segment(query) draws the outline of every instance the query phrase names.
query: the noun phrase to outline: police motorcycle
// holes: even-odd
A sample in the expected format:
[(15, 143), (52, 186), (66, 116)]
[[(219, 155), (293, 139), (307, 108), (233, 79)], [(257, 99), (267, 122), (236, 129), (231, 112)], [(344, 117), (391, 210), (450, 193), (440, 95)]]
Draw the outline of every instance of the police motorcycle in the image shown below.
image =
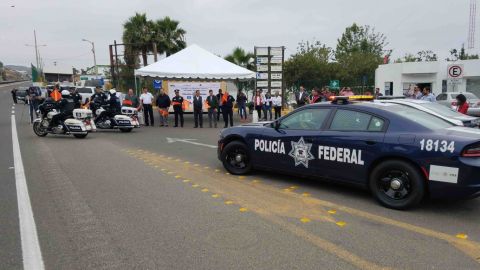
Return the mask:
[(140, 126), (140, 124), (138, 116), (138, 110), (135, 108), (126, 106), (122, 106), (121, 109), (121, 114), (129, 117), (134, 128), (139, 128)]
[(104, 100), (100, 96), (96, 96), (91, 102), (90, 106), (95, 113), (95, 117), (94, 122), (98, 129), (118, 129), (122, 132), (128, 132), (132, 131), (135, 126), (130, 116), (120, 114), (117, 110), (117, 104), (116, 91), (113, 89), (109, 91), (110, 95), (110, 100)]
[[(61, 110), (67, 111), (73, 107), (73, 101), (69, 99), (70, 94), (68, 90), (62, 90), (62, 99), (65, 99), (60, 104), (48, 99), (39, 106), (38, 113), (40, 117), (34, 120), (33, 125), (33, 130), (36, 135), (40, 137), (43, 137), (49, 134), (72, 135), (77, 138), (84, 138), (88, 135), (88, 131), (82, 120), (72, 118), (68, 113), (62, 114)], [(57, 125), (52, 126), (52, 120), (54, 122), (57, 117)], [(58, 108), (62, 106), (64, 108)]]

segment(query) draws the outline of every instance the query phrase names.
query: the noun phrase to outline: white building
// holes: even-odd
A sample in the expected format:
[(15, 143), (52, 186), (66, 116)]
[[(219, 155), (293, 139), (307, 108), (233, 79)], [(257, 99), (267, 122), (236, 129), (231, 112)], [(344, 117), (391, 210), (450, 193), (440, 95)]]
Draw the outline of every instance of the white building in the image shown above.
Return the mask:
[[(461, 60), (453, 62), (442, 61), (428, 62), (419, 62), (397, 63), (381, 65), (377, 68), (375, 75), (375, 87), (380, 89), (382, 94), (398, 96), (407, 94), (417, 84), (423, 87), (430, 86), (435, 95), (444, 92), (460, 91), (464, 92), (466, 91), (471, 92), (480, 97), (480, 60)], [(462, 78), (455, 80), (449, 79), (447, 69), (453, 65), (458, 65), (463, 69)]]

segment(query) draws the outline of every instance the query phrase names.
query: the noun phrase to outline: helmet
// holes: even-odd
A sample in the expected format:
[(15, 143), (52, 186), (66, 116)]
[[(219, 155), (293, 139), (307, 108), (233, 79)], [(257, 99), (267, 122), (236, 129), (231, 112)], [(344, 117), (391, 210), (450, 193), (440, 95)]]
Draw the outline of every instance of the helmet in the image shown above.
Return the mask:
[(61, 93), (62, 96), (66, 96), (70, 95), (70, 92), (67, 90), (62, 90)]
[(112, 89), (108, 91), (111, 93), (109, 94), (113, 94), (111, 95), (116, 94), (116, 90), (114, 89)]

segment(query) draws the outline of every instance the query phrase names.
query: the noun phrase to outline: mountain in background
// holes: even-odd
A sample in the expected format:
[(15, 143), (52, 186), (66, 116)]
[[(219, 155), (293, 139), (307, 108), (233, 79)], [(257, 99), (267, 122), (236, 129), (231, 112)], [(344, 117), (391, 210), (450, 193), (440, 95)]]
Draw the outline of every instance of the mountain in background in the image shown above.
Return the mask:
[(5, 65), (5, 67), (11, 70), (13, 70), (27, 72), (27, 74), (31, 74), (31, 69), (30, 67), (15, 65)]

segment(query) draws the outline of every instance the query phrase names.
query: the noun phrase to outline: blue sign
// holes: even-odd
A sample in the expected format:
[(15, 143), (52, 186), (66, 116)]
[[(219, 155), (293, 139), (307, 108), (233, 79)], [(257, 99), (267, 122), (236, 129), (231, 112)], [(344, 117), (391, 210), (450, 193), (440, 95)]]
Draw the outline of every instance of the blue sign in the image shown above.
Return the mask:
[(104, 78), (100, 78), (100, 85), (103, 86), (104, 86), (105, 82), (104, 83)]
[(154, 89), (158, 89), (162, 88), (162, 80), (153, 80), (153, 87)]

